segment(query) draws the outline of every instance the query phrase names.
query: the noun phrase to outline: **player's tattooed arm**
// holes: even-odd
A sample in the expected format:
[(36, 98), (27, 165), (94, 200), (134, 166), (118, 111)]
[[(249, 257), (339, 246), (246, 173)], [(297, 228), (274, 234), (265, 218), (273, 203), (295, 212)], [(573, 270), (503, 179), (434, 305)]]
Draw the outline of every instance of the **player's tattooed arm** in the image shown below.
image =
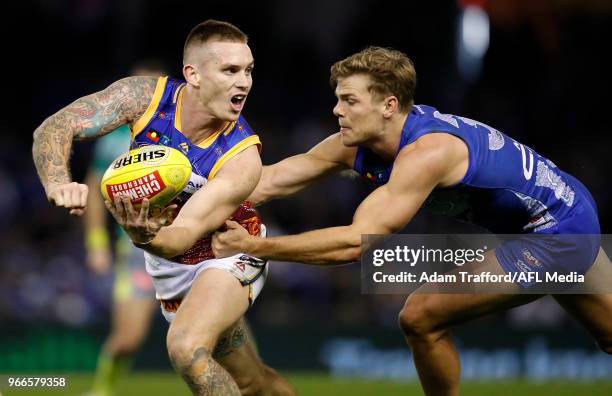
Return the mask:
[(154, 94), (157, 78), (153, 77), (130, 77), (117, 81), (102, 91), (81, 98), (46, 119), (34, 132), (33, 157), (40, 179), (49, 195), (49, 185), (63, 185), (71, 182), (68, 163), (73, 140), (79, 140), (100, 137), (114, 130), (121, 125), (132, 123), (144, 114)]

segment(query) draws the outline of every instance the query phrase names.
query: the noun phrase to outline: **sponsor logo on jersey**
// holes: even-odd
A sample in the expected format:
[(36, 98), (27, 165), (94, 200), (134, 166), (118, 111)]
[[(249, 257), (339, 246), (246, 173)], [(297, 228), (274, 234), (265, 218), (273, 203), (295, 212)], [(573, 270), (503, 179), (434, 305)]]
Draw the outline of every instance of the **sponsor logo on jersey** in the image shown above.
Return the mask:
[(181, 206), (197, 191), (207, 183), (207, 179), (202, 176), (192, 172), (190, 179), (187, 184), (182, 191), (175, 200), (178, 205)]
[(246, 268), (246, 267), (245, 263), (241, 262), (236, 262), (234, 263), (237, 268), (242, 272), (244, 272)]
[(108, 184), (106, 187), (109, 198), (113, 200), (116, 195), (128, 197), (132, 203), (140, 203), (144, 197), (150, 198), (155, 196), (165, 189), (166, 186), (157, 170), (151, 173), (127, 182), (115, 184)]
[(521, 252), (522, 252), (523, 257), (528, 264), (532, 266), (538, 267), (542, 266), (538, 259), (534, 257), (532, 253), (527, 249), (523, 248)]
[(521, 260), (517, 260), (515, 263), (515, 265), (520, 271), (525, 272), (532, 272), (532, 269)]
[(187, 184), (183, 191), (188, 192), (191, 194), (193, 194), (207, 183), (207, 179), (206, 178), (202, 176), (192, 172), (190, 179)]
[(240, 262), (242, 262), (245, 264), (250, 265), (256, 267), (262, 267), (265, 263), (265, 261), (251, 256), (245, 255), (241, 255), (239, 258)]

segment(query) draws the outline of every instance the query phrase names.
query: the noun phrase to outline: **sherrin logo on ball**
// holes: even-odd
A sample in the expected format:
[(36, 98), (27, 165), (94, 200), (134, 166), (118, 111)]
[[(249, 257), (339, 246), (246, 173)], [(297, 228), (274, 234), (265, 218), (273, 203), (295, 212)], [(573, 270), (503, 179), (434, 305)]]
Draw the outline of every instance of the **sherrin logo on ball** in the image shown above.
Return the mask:
[(129, 197), (133, 205), (138, 207), (145, 197), (149, 200), (151, 209), (157, 209), (162, 208), (172, 201), (186, 186), (191, 176), (192, 168), (188, 158), (181, 152), (173, 148), (159, 145), (148, 145), (131, 150), (123, 154), (113, 161), (104, 174), (101, 183), (101, 191), (104, 199), (112, 202), (117, 195)]

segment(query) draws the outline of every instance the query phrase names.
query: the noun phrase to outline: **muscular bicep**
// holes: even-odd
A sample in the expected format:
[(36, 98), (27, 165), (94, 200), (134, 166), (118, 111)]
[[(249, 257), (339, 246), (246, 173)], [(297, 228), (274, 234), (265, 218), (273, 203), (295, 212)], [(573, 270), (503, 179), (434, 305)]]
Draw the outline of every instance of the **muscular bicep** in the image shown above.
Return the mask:
[(71, 135), (73, 139), (83, 139), (99, 137), (112, 131), (124, 124), (130, 124), (139, 118), (146, 110), (153, 96), (158, 78), (150, 77), (129, 77), (115, 82), (103, 90), (78, 99), (47, 119), (39, 129), (50, 131), (62, 131)]
[(261, 172), (261, 161), (256, 146), (250, 146), (231, 160), (224, 164), (216, 176), (190, 198), (181, 210), (172, 225), (166, 228), (170, 231), (176, 227), (186, 227), (191, 230), (190, 234), (194, 241), (218, 229), (232, 214), (241, 203), (251, 194), (258, 182)]
[(412, 188), (397, 192), (394, 192), (388, 184), (380, 187), (370, 194), (361, 204), (358, 208), (354, 216), (353, 225), (360, 230), (359, 234), (389, 234), (401, 230), (413, 217), (417, 212), (433, 188)]
[(421, 148), (401, 153), (396, 160), (388, 183), (378, 188), (367, 197), (358, 208), (353, 219), (353, 226), (361, 234), (387, 234), (399, 231), (413, 218), (434, 188), (438, 186), (452, 167), (449, 163), (446, 151), (438, 148)]

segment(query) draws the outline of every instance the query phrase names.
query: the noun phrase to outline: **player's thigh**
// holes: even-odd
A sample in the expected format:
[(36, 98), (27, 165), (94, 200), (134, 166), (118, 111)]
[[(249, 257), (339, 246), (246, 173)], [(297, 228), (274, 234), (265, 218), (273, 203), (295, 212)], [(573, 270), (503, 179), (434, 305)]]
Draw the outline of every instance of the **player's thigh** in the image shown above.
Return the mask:
[(595, 294), (559, 294), (553, 296), (561, 306), (580, 322), (598, 341), (600, 345), (609, 347), (612, 354), (612, 264), (607, 256), (601, 248), (595, 262), (585, 276), (585, 289), (601, 291), (603, 293)]
[[(399, 317), (400, 324), (406, 333), (438, 330), (495, 312), (511, 308), (531, 302), (541, 297), (541, 295), (533, 294), (522, 294), (522, 287), (517, 284), (490, 282), (479, 282), (464, 287), (471, 292), (462, 293), (446, 292), (450, 290), (457, 290), (457, 284), (425, 283), (408, 297)], [(460, 271), (475, 275), (483, 273), (490, 273), (494, 275), (505, 275), (504, 271), (496, 258), (495, 251), (490, 251), (485, 254), (485, 261), (469, 263), (448, 273), (458, 275), (457, 279), (461, 279), (458, 274)]]
[(214, 268), (202, 271), (193, 283), (190, 290), (184, 298), (173, 319), (168, 334), (168, 341), (177, 338), (189, 337), (188, 342), (201, 343), (212, 348), (216, 343), (218, 336), (239, 320), (247, 310), (249, 303), (249, 287), (241, 285), (239, 281), (229, 272)]

